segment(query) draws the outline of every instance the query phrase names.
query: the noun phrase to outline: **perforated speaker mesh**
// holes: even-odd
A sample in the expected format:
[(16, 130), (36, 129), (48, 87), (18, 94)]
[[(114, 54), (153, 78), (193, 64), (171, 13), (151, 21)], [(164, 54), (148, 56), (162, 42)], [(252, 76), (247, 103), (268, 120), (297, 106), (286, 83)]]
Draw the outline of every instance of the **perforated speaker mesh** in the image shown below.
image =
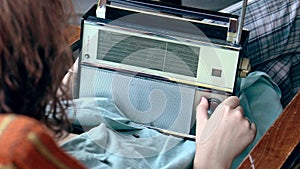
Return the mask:
[(80, 90), (79, 97), (107, 97), (112, 99), (123, 113), (130, 119), (136, 122), (143, 123), (162, 128), (185, 133), (189, 133), (191, 123), (195, 90), (193, 89), (181, 86), (177, 84), (156, 80), (143, 78), (133, 75), (129, 75), (119, 74), (113, 71), (106, 70), (83, 66), (81, 70), (81, 77), (85, 80), (80, 80)]

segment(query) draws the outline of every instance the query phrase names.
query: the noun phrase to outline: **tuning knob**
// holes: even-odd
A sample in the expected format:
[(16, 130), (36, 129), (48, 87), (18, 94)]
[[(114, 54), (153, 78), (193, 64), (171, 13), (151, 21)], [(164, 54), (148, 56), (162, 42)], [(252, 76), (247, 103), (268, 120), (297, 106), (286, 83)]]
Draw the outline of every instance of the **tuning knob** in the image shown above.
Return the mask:
[(209, 105), (208, 113), (210, 117), (214, 111), (221, 102), (219, 99), (213, 98), (210, 98), (208, 99)]

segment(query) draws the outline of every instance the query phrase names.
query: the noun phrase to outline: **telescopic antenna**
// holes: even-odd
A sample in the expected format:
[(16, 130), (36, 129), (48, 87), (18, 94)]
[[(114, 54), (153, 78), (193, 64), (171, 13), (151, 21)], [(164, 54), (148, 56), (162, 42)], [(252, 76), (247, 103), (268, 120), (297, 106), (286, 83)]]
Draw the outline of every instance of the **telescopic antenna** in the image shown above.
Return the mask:
[(239, 18), (239, 22), (237, 35), (236, 40), (236, 44), (240, 44), (242, 34), (244, 23), (246, 10), (247, 6), (247, 1), (249, 0), (243, 0), (243, 4), (241, 14)]

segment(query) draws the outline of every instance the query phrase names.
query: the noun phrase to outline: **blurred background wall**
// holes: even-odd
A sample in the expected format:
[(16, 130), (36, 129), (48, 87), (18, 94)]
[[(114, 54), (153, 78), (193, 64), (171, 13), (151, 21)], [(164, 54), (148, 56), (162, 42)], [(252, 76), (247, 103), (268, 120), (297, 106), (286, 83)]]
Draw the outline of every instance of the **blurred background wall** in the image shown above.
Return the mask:
[[(161, 0), (162, 1), (166, 1), (170, 3), (180, 3), (185, 6), (195, 7), (198, 8), (212, 10), (216, 11), (224, 8), (241, 0)], [(79, 26), (81, 16), (94, 4), (96, 4), (98, 0), (73, 0), (74, 5), (75, 7), (77, 18), (76, 24), (78, 24)], [(159, 0), (155, 0), (158, 1), (160, 1)]]

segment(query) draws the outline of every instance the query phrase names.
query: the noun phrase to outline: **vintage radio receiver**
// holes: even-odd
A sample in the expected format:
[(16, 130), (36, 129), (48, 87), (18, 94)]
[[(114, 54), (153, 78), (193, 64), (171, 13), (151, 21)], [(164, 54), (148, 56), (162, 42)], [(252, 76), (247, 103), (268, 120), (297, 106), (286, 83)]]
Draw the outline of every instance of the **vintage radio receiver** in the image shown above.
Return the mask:
[(238, 74), (245, 75), (249, 70), (249, 65), (246, 60), (241, 59), (242, 49), (246, 43), (249, 32), (238, 28), (238, 16), (227, 14), (148, 1), (126, 0), (112, 0), (107, 2), (103, 1), (93, 7), (82, 17), (81, 52), (79, 63), (79, 86), (78, 97), (107, 97), (113, 100), (120, 109), (127, 117), (136, 122), (188, 134), (195, 120), (195, 109), (202, 95), (209, 99), (212, 109), (228, 96), (235, 94)]

